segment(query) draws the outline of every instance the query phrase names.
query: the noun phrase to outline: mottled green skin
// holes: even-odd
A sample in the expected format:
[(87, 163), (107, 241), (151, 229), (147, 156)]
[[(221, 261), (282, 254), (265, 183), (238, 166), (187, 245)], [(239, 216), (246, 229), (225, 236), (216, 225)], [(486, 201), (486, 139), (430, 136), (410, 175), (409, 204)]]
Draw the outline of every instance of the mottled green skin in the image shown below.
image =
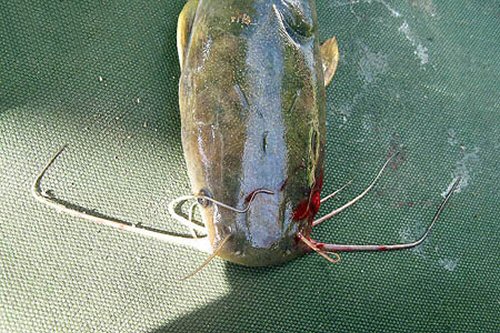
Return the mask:
[(312, 219), (316, 211), (294, 220), (294, 213), (303, 202), (310, 203), (313, 191), (320, 192), (325, 138), (325, 93), (317, 30), (315, 1), (233, 0), (189, 0), (194, 15), (183, 24), (187, 42), (180, 51), (183, 55), (179, 92), (182, 127), (182, 141), (193, 193), (200, 194), (203, 190), (216, 200), (239, 209), (246, 207), (246, 199), (254, 190), (263, 189), (274, 191), (275, 195), (257, 194), (248, 213), (238, 213), (212, 204), (201, 209), (203, 221), (207, 227), (210, 241), (215, 250), (228, 235), (228, 240), (218, 252), (219, 256), (230, 261), (249, 266), (261, 266), (277, 264), (290, 260), (308, 251), (296, 236), (298, 231), (307, 236), (310, 232)]

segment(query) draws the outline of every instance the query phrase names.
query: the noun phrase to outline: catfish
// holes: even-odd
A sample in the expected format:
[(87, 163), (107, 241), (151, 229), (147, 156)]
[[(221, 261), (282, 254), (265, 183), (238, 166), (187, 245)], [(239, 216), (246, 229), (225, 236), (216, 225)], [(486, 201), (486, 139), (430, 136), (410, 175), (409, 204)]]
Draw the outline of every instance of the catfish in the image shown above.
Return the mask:
[[(322, 198), (326, 137), (326, 87), (332, 80), (339, 61), (339, 50), (336, 38), (332, 37), (320, 45), (315, 0), (188, 0), (178, 19), (177, 43), (181, 73), (179, 83), (179, 101), (181, 120), (181, 138), (192, 194), (172, 200), (168, 208), (173, 217), (193, 230), (193, 237), (184, 237), (106, 216), (55, 197), (48, 191), (42, 190), (41, 181), (49, 168), (63, 151), (64, 147), (55, 154), (35, 180), (32, 189), (35, 198), (58, 210), (79, 218), (151, 237), (177, 245), (190, 246), (210, 254), (204, 265), (217, 256), (234, 263), (249, 266), (267, 266), (281, 264), (309, 252), (316, 252), (331, 262), (339, 261), (338, 251), (382, 251), (408, 249), (419, 245), (424, 241), (460, 182), (458, 177), (438, 208), (428, 228), (418, 240), (409, 243), (382, 245), (357, 245), (329, 244), (313, 240), (310, 235), (313, 228), (356, 203), (371, 190), (391, 160), (389, 158), (369, 186), (360, 194), (342, 206), (321, 217), (315, 218), (322, 203), (334, 196), (338, 191)], [(199, 208), (203, 226), (194, 222), (192, 216), (186, 218), (178, 213), (178, 206), (193, 198)], [(205, 231), (208, 236), (198, 236)]]

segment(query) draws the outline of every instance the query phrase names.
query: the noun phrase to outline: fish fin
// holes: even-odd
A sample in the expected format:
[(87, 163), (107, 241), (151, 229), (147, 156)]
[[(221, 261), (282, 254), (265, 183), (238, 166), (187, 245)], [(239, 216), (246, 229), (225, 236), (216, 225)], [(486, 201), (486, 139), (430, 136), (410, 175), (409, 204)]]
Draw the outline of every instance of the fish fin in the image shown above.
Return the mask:
[(323, 66), (324, 82), (325, 87), (330, 84), (335, 73), (339, 60), (339, 52), (337, 40), (335, 36), (325, 41), (320, 47), (321, 58)]
[(188, 46), (191, 34), (192, 27), (197, 10), (199, 0), (189, 0), (185, 5), (179, 16), (178, 20), (177, 29), (177, 46), (180, 66), (182, 70)]

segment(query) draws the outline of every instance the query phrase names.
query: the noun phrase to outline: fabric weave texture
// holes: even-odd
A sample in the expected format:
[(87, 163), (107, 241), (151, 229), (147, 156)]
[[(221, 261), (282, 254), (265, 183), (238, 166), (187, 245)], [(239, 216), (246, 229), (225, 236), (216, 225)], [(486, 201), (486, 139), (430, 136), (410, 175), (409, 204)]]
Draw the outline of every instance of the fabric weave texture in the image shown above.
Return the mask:
[(463, 176), (462, 184), (425, 245), (413, 250), (387, 253), (341, 253), (342, 261), (335, 266), (316, 255), (308, 255), (280, 267), (246, 268), (216, 260), (191, 279), (180, 281), (206, 260), (204, 254), (64, 215), (36, 201), (31, 194), (32, 183), (50, 157), (64, 144), (68, 147), (43, 180), (43, 187), (56, 196), (113, 217), (174, 232), (188, 232), (167, 215), (166, 204), (173, 198), (190, 193), (181, 146), (177, 88), (179, 71), (175, 38), (177, 18), (184, 1), (1, 1), (0, 6), (0, 332), (466, 332), (500, 332), (500, 231), (498, 203), (500, 199), (500, 66), (498, 60), (500, 40), (500, 5), (499, 1), (377, 0), (317, 0), (321, 40), (337, 35), (342, 57), (333, 83), (328, 89), (328, 140), (324, 194), (354, 178), (353, 184), (320, 210), (321, 215), (351, 198), (364, 189), (392, 151), (403, 152), (371, 193), (357, 205), (314, 231), (315, 239), (340, 243), (391, 243), (415, 240), (426, 227), (446, 190), (456, 176)]

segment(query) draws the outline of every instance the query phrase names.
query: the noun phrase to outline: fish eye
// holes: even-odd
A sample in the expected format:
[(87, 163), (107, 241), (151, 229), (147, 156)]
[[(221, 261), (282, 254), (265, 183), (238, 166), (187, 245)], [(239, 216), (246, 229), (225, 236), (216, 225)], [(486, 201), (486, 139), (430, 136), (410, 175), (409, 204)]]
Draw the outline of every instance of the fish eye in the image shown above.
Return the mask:
[(197, 201), (203, 208), (206, 208), (210, 206), (211, 205), (211, 201), (206, 198), (212, 198), (212, 197), (209, 191), (205, 189), (203, 189), (199, 192), (198, 196)]

